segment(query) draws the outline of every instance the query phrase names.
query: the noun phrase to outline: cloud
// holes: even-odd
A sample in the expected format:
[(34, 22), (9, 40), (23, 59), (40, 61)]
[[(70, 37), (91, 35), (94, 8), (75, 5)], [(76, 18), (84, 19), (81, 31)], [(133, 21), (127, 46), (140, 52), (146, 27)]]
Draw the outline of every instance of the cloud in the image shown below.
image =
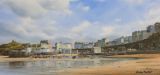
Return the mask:
[(90, 10), (90, 7), (88, 6), (84, 6), (80, 8), (82, 9), (82, 11), (86, 12)]
[(121, 22), (122, 20), (123, 19), (117, 18), (116, 17), (115, 22)]
[(69, 0), (72, 2), (77, 2), (81, 0), (79, 0)]
[(150, 6), (146, 14), (145, 15), (146, 20), (153, 23), (153, 22), (160, 21), (160, 13), (159, 15), (160, 11), (160, 7), (159, 9), (160, 6), (158, 2), (157, 3), (153, 3), (151, 6), (151, 8)]
[[(0, 34), (5, 37), (11, 37), (7, 39), (4, 40), (8, 41), (8, 39), (12, 40), (13, 39), (20, 41), (26, 42), (31, 41), (37, 41), (45, 39), (50, 39), (56, 41), (62, 41), (66, 42), (78, 40), (84, 41), (85, 40), (88, 38), (88, 35), (84, 35), (84, 34), (86, 31), (91, 25), (92, 24), (88, 21), (82, 21), (79, 25), (72, 28), (73, 29), (63, 28), (59, 28), (59, 26), (55, 23), (57, 22), (48, 21), (43, 23), (42, 21), (40, 22), (39, 20), (35, 20), (31, 18), (19, 18), (18, 21), (19, 22), (15, 24), (14, 22), (7, 23), (5, 24), (1, 24), (1, 28), (0, 29), (2, 32), (0, 32), (0, 33), (4, 33), (2, 34), (4, 35)], [(39, 21), (40, 23), (40, 24), (38, 23)], [(52, 23), (49, 23), (50, 22)], [(2, 37), (1, 38), (2, 40)]]
[(61, 12), (68, 13), (70, 12), (69, 7), (69, 2), (71, 1), (67, 0), (62, 0), (64, 1), (60, 0), (7, 0), (3, 1), (4, 5), (7, 6), (16, 14), (23, 17), (36, 17), (41, 16), (46, 13), (50, 11)]
[(101, 35), (105, 37), (108, 37), (113, 33), (114, 29), (113, 27), (109, 26), (104, 26), (106, 27), (102, 27), (101, 31), (102, 29)]
[[(51, 23), (45, 23), (45, 25), (43, 25), (37, 24), (37, 21), (36, 21), (31, 18), (21, 18), (18, 20), (19, 22), (15, 24), (16, 23), (9, 22), (11, 23), (1, 23), (1, 28), (2, 34), (0, 34), (4, 37), (13, 37), (15, 38), (10, 38), (11, 41), (13, 39), (26, 42), (27, 41), (37, 41), (45, 39), (54, 39), (54, 35), (56, 31), (55, 24)], [(7, 42), (7, 39), (6, 40)]]
[[(3, 37), (12, 37), (4, 40), (6, 41), (9, 39), (11, 40), (14, 39), (21, 41), (38, 41), (44, 39), (54, 39), (58, 36), (56, 36), (58, 33), (57, 29), (59, 29), (56, 22), (57, 22), (57, 18), (59, 18), (59, 15), (64, 16), (72, 13), (69, 7), (70, 5), (70, 0), (1, 0), (0, 5), (0, 9), (2, 8), (4, 9), (8, 12), (8, 11), (12, 11), (12, 13), (9, 13), (5, 14), (5, 15), (7, 18), (11, 16), (8, 15), (14, 16), (13, 18), (14, 20), (7, 19), (4, 21), (2, 20), (0, 24), (1, 24), (0, 28), (1, 30), (1, 34), (3, 34)], [(0, 20), (4, 18), (2, 17), (1, 17)], [(0, 11), (0, 12), (4, 12), (2, 11), (4, 10)]]
[(40, 5), (46, 9), (50, 10), (63, 12), (68, 13), (70, 13), (71, 12), (69, 8), (70, 2), (70, 0), (41, 0), (41, 4)]
[(105, 2), (107, 0), (95, 0), (93, 1), (100, 2)]
[(128, 4), (137, 5), (138, 4), (142, 4), (147, 0), (120, 0)]
[(64, 31), (64, 30), (55, 36), (58, 36), (55, 38), (63, 38), (63, 40), (67, 41), (65, 39), (72, 41), (70, 42), (79, 41), (89, 41), (87, 42), (92, 41), (94, 41), (98, 38), (96, 37), (101, 37), (99, 36), (95, 36), (95, 34), (100, 35), (96, 32), (99, 32), (99, 26), (95, 25), (93, 25), (95, 24), (89, 21), (85, 20), (81, 22), (75, 26), (74, 25), (71, 29), (69, 28), (70, 29), (64, 28), (68, 30)]
[[(155, 22), (160, 20), (160, 15), (159, 2), (155, 1), (148, 4), (144, 4), (146, 1), (142, 0), (119, 0), (128, 4), (129, 5), (135, 5), (135, 6), (143, 4), (141, 8), (139, 9), (143, 9), (145, 10), (140, 10), (133, 6), (127, 8), (123, 6), (119, 6), (110, 10), (109, 11), (106, 4), (106, 12), (102, 13), (104, 9), (97, 8), (96, 6), (92, 7), (93, 13), (92, 11), (90, 12), (91, 8), (91, 4), (85, 5), (87, 4), (80, 1), (82, 0), (1, 0), (0, 5), (0, 9), (2, 8), (4, 9), (0, 11), (1, 15), (0, 20), (0, 32), (1, 36), (0, 39), (5, 40), (10, 40), (14, 39), (24, 41), (32, 41), (46, 39), (51, 39), (55, 41), (64, 41), (62, 40), (69, 41), (93, 41), (106, 37), (110, 39), (116, 38), (125, 35), (131, 35), (132, 32), (136, 30), (140, 30), (145, 29), (147, 25), (154, 24)], [(77, 6), (73, 7), (71, 3), (78, 3), (76, 4), (72, 4)], [(96, 1), (107, 1), (105, 0), (93, 0)], [(123, 9), (128, 11), (124, 11), (120, 10)], [(77, 13), (72, 14), (70, 13), (75, 12)], [(98, 15), (98, 16), (95, 17), (94, 15)], [(136, 13), (134, 14), (132, 16), (132, 13)], [(103, 17), (99, 17), (99, 15), (102, 16)], [(94, 12), (94, 11), (98, 11), (99, 12)], [(101, 14), (98, 13), (101, 12)], [(12, 17), (12, 19), (9, 18)], [(71, 7), (72, 9), (69, 8)], [(107, 16), (106, 14), (107, 11)]]
[(29, 16), (33, 17), (38, 16), (43, 13), (47, 11), (41, 7), (38, 3), (37, 0), (24, 0), (26, 1), (22, 0), (8, 0), (4, 2), (6, 3), (6, 5), (16, 14), (20, 16), (24, 17), (28, 16), (27, 17)]
[(149, 25), (153, 25), (155, 22), (159, 22), (160, 20), (160, 13), (159, 15), (160, 11), (160, 10), (159, 6), (160, 7), (159, 3), (160, 1), (157, 0), (157, 1), (150, 2), (148, 5), (147, 9), (143, 14), (142, 18), (139, 20), (131, 22), (130, 25), (137, 27), (135, 28), (139, 30), (142, 29), (147, 29), (145, 28)]
[(83, 21), (83, 22), (79, 24), (79, 25), (72, 28), (71, 30), (73, 33), (77, 33), (78, 34), (83, 32), (92, 25), (91, 24), (91, 23), (87, 21)]
[(90, 6), (85, 4), (81, 2), (79, 3), (75, 6), (75, 8), (78, 12), (83, 13), (87, 12), (92, 9), (91, 8)]
[(20, 30), (24, 30), (20, 32), (23, 32), (23, 36), (35, 37), (43, 39), (54, 39), (54, 35), (56, 31), (56, 27), (55, 29), (56, 25), (55, 23), (52, 23), (52, 21), (48, 21), (48, 23), (46, 23), (40, 22), (43, 24), (36, 24), (40, 21), (35, 21), (37, 22), (33, 21), (32, 20), (31, 18), (27, 19), (25, 18), (20, 20), (24, 20), (20, 22), (22, 23), (16, 28), (20, 27), (20, 29), (16, 29), (14, 30), (19, 30), (22, 29)]

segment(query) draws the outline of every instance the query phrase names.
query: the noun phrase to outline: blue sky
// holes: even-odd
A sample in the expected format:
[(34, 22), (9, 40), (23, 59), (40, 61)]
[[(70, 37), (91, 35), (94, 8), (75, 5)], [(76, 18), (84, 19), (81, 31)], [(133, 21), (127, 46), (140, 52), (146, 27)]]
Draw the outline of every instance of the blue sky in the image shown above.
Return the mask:
[(54, 41), (63, 41), (67, 42), (82, 41), (95, 41), (102, 38), (107, 38), (110, 40), (112, 40), (121, 36), (126, 36), (131, 35), (132, 32), (136, 30), (141, 30), (147, 28), (145, 27), (159, 21), (160, 19), (160, 4), (159, 6), (160, 1), (158, 0), (0, 0), (0, 39), (0, 43), (4, 43), (8, 42), (12, 40), (15, 40), (23, 42), (37, 42), (40, 40), (44, 40), (46, 39)]

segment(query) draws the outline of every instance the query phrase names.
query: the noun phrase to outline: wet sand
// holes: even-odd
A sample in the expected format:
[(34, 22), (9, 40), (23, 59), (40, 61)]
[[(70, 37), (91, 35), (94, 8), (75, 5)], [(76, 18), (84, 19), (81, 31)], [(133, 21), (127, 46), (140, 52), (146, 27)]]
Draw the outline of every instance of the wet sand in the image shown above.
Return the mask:
[(122, 57), (127, 58), (134, 57), (139, 58), (143, 58), (145, 59), (136, 60), (126, 61), (113, 63), (112, 65), (107, 66), (95, 67), (91, 68), (77, 69), (71, 69), (64, 72), (65, 74), (66, 75), (66, 74), (71, 75), (160, 75), (160, 54), (138, 54), (134, 55), (125, 55), (109, 56), (112, 57)]
[(31, 61), (44, 60), (50, 60), (52, 58), (34, 58), (30, 57), (24, 58), (10, 58), (7, 56), (0, 56), (0, 62), (4, 62), (15, 61)]
[[(74, 69), (70, 69), (66, 70), (63, 72), (61, 73), (66, 73), (61, 75), (160, 75), (160, 54), (137, 54), (135, 55), (123, 55), (109, 56), (110, 58), (114, 57), (113, 58), (142, 58), (144, 59), (137, 60), (133, 60), (118, 62), (114, 63), (111, 65), (95, 67), (82, 68), (76, 69), (78, 68)], [(6, 56), (0, 56), (0, 62), (17, 61), (30, 61), (45, 60), (49, 60), (53, 58), (30, 58), (32, 57), (28, 58), (9, 58)], [(59, 60), (63, 60), (65, 59), (61, 59)], [(88, 60), (90, 59), (85, 59)]]
[[(94, 59), (86, 58), (80, 58), (76, 59), (68, 58), (62, 58), (54, 57), (56, 58), (51, 57), (45, 58), (40, 58), (28, 57), (24, 58), (26, 57), (18, 58), (11, 58), (7, 56), (0, 56), (0, 62), (6, 62), (19, 61), (34, 61), (47, 60), (45, 61), (50, 60), (57, 60), (58, 61), (62, 60), (66, 60), (70, 61), (68, 60), (73, 61), (79, 61), (77, 60), (82, 61), (92, 60)], [(58, 55), (61, 56), (63, 55)]]
[[(77, 54), (59, 54), (59, 55), (55, 55), (56, 58), (53, 58), (53, 57), (47, 57), (47, 58), (34, 58), (34, 57), (27, 57), (25, 58), (25, 57), (22, 57), (22, 58), (10, 58), (8, 56), (2, 56), (0, 55), (0, 62), (8, 62), (8, 61), (38, 61), (38, 60), (51, 60), (51, 59), (55, 59), (55, 60), (66, 60), (66, 59), (63, 59), (61, 57), (64, 57), (64, 56), (77, 56)], [(67, 59), (67, 60), (71, 60), (73, 58)], [(59, 57), (60, 57), (60, 58)]]

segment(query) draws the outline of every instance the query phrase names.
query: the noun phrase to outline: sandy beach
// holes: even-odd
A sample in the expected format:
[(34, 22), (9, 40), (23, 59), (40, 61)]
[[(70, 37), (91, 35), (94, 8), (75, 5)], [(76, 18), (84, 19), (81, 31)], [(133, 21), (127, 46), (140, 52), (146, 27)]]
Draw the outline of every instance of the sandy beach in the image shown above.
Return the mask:
[(67, 70), (65, 74), (72, 75), (160, 75), (160, 54), (137, 54), (135, 55), (123, 55), (109, 56), (112, 57), (122, 57), (127, 58), (131, 57), (142, 58), (144, 59), (136, 60), (126, 61), (114, 63), (112, 65), (106, 66), (97, 67), (89, 68), (79, 69), (75, 69)]
[[(143, 59), (133, 60), (118, 62), (116, 62), (110, 65), (102, 66), (95, 67), (83, 68), (70, 69), (66, 70), (63, 72), (61, 72), (66, 74), (64, 75), (160, 75), (160, 54), (138, 54), (134, 55), (121, 55), (109, 56), (110, 58), (114, 57), (112, 58), (141, 58)], [(52, 58), (30, 58), (32, 57), (26, 58), (9, 58), (6, 56), (0, 56), (0, 62), (17, 61), (30, 61), (45, 60), (49, 60)], [(64, 59), (59, 59), (62, 60)], [(86, 60), (88, 60), (87, 58)]]

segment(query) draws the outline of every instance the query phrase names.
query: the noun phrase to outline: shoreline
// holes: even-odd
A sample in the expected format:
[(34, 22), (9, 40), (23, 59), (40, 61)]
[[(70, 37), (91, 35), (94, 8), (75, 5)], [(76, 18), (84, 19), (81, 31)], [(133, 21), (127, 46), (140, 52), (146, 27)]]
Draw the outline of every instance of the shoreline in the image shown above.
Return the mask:
[[(12, 61), (10, 62), (15, 61), (34, 61), (47, 60), (53, 60), (51, 59), (60, 60), (64, 60), (60, 58), (57, 58), (59, 57), (64, 56), (63, 54), (59, 54), (59, 55), (56, 56), (58, 57), (56, 58), (52, 57), (46, 57), (42, 58), (36, 57), (37, 58), (33, 57), (23, 57), (11, 58), (8, 56), (6, 56), (0, 55), (0, 62), (8, 62)], [(76, 54), (72, 54), (72, 56), (76, 56)], [(68, 54), (64, 54), (66, 55), (65, 56), (69, 56)]]
[(102, 66), (89, 68), (73, 69), (68, 70), (64, 72), (61, 72), (69, 75), (160, 75), (160, 54), (136, 54), (134, 55), (122, 55), (108, 56), (110, 57), (114, 57), (121, 58), (119, 57), (128, 58), (142, 58), (144, 59), (136, 60), (126, 61), (118, 62), (114, 63), (111, 65)]
[[(89, 58), (81, 58), (75, 59), (69, 58), (65, 59), (67, 58), (51, 58), (53, 57), (45, 58), (39, 58), (29, 57), (15, 58), (11, 58), (8, 56), (1, 56), (0, 54), (0, 62), (14, 61), (31, 61), (44, 60), (53, 60), (51, 59), (58, 60), (77, 60), (81, 59), (86, 60), (90, 60), (88, 59), (93, 60)], [(152, 58), (150, 59), (155, 58), (159, 56), (160, 56), (160, 55), (156, 54), (135, 54), (131, 55), (118, 55), (108, 56), (103, 59), (108, 58), (131, 58), (144, 59), (149, 59)]]
[(50, 60), (52, 58), (35, 58), (29, 57), (17, 58), (10, 58), (7, 56), (0, 56), (0, 62), (6, 62), (19, 61), (32, 61), (45, 60)]
[(134, 58), (147, 59), (151, 59), (156, 58), (160, 56), (160, 52), (159, 54), (132, 54), (126, 55), (128, 54), (124, 55), (119, 55), (107, 56), (109, 58)]

